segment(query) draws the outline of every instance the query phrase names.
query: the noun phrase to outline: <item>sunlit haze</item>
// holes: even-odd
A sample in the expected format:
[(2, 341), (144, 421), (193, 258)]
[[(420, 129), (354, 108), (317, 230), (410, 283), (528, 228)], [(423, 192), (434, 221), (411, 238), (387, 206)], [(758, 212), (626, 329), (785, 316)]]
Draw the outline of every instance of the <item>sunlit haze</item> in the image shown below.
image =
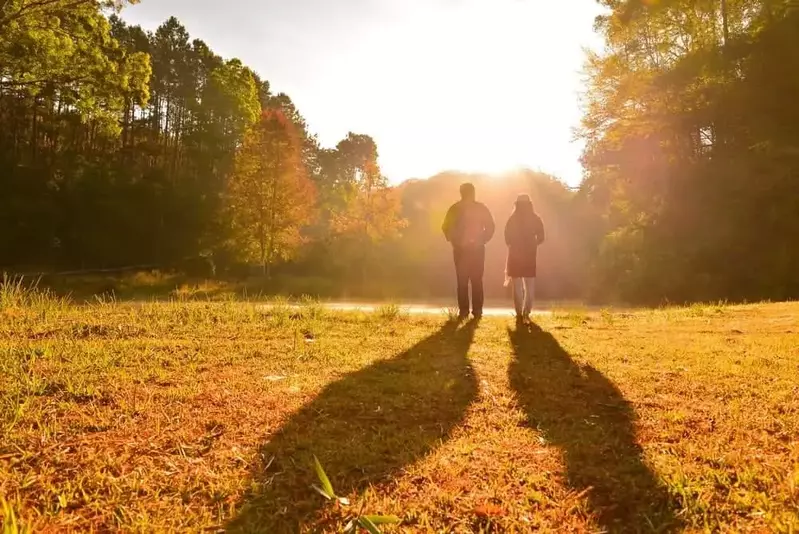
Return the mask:
[(199, 0), (144, 0), (125, 11), (126, 20), (152, 30), (172, 14), (185, 24), (192, 37), (202, 39), (224, 57), (238, 57), (270, 82), (274, 92), (287, 92), (324, 146), (333, 146), (350, 131), (369, 134), (377, 140), (383, 172), (395, 183), (410, 178), (424, 178), (445, 170), (496, 172), (523, 167), (549, 172), (574, 185), (580, 182), (582, 145), (574, 140), (574, 128), (579, 125), (584, 47), (596, 47), (599, 41), (591, 27), (600, 9), (593, 0), (296, 0), (232, 1), (221, 3)]

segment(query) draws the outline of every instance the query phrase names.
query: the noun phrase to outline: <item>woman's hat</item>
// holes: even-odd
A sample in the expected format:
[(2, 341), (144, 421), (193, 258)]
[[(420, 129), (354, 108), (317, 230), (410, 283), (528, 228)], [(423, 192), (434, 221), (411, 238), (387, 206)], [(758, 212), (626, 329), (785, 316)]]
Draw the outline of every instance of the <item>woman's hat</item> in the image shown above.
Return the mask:
[(518, 204), (522, 204), (526, 203), (528, 204), (532, 204), (532, 200), (528, 194), (519, 194), (517, 198), (515, 203), (518, 205)]

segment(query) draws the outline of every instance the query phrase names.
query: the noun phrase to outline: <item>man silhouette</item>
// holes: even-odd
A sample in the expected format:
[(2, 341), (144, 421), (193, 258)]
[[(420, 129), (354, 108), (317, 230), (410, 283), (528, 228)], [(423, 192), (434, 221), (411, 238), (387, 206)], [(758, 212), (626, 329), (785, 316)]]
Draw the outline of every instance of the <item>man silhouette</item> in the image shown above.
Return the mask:
[(485, 205), (476, 201), (475, 186), (469, 182), (460, 186), (461, 200), (450, 207), (446, 215), (442, 228), (445, 237), (452, 245), (457, 281), (457, 291), (460, 320), (468, 317), (470, 309), (469, 287), (471, 283), (472, 313), (475, 318), (482, 318), (484, 298), (483, 280), (485, 257), (485, 244), (491, 240), (495, 231), (495, 223), (489, 210)]

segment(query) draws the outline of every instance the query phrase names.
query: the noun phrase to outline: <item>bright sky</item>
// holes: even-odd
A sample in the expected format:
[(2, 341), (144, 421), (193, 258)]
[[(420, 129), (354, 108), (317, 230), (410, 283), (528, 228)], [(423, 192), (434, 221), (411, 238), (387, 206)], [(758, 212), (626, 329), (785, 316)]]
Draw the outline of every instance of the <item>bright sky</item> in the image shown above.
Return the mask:
[(583, 47), (599, 47), (601, 43), (591, 28), (600, 9), (594, 0), (226, 0), (141, 0), (141, 4), (125, 9), (124, 18), (151, 30), (173, 14), (186, 26), (192, 37), (204, 40), (215, 52), (227, 58), (238, 57), (271, 83), (274, 92), (287, 92), (324, 146), (333, 146), (350, 131), (372, 135), (378, 144), (382, 171), (395, 183), (410, 178), (425, 178), (442, 171), (500, 172), (524, 166), (554, 174), (573, 185), (579, 184), (581, 144), (572, 140), (581, 115)]

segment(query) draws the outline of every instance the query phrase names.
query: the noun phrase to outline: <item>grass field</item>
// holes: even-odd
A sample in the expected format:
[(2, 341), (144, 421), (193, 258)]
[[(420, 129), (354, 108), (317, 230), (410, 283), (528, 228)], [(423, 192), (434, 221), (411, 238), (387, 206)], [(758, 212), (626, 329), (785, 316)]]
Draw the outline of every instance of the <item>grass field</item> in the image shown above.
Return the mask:
[[(357, 511), (397, 515), (403, 524), (385, 527), (384, 532), (674, 531), (799, 532), (799, 305), (700, 306), (631, 312), (560, 312), (520, 327), (504, 317), (456, 325), (443, 316), (406, 316), (393, 306), (371, 314), (330, 312), (312, 302), (299, 309), (242, 302), (100, 303), (78, 306), (8, 287), (0, 293), (0, 512), (6, 531), (125, 531), (336, 532)], [(318, 457), (339, 494), (350, 498), (350, 506), (330, 504), (314, 491), (313, 455)]]

